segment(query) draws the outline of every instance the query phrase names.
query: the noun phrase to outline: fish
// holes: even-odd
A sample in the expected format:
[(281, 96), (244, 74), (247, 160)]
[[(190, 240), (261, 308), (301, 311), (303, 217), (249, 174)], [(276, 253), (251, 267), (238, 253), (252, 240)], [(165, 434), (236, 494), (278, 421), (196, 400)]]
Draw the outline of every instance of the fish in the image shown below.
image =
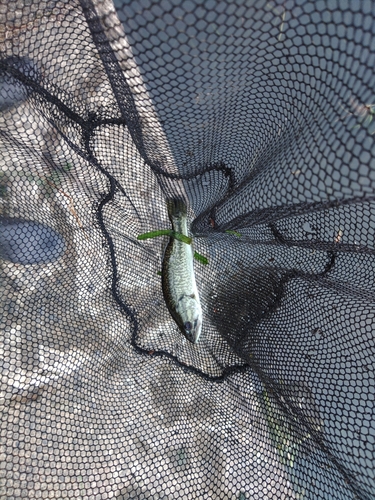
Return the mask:
[[(202, 310), (195, 278), (193, 262), (194, 252), (191, 245), (178, 240), (171, 236), (164, 253), (162, 268), (162, 288), (165, 302), (170, 313), (183, 335), (195, 345), (198, 341), (201, 333), (202, 325)], [(167, 199), (168, 215), (174, 231), (182, 234), (188, 237), (187, 220), (187, 210), (186, 203), (180, 198)]]

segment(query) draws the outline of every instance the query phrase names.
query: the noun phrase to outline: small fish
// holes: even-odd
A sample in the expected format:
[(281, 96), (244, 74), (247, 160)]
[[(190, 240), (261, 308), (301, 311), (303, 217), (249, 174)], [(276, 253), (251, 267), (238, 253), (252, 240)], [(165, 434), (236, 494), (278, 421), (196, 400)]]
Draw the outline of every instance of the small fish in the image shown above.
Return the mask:
[[(171, 237), (165, 251), (164, 256), (162, 270), (162, 288), (166, 304), (171, 315), (181, 331), (188, 340), (193, 343), (197, 343), (201, 332), (202, 322), (202, 312), (194, 274), (193, 263), (194, 253), (191, 245), (183, 242), (173, 237)], [(187, 225), (187, 210), (185, 202), (181, 199), (167, 199), (168, 214), (174, 231), (183, 235), (188, 236)]]

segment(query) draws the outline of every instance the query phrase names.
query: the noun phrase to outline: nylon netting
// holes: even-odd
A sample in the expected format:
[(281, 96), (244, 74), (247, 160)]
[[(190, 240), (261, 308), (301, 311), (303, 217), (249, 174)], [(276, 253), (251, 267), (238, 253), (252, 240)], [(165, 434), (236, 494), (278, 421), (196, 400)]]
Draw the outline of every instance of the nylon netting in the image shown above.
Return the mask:
[[(2, 498), (159, 499), (375, 499), (374, 462), (374, 332), (375, 32), (375, 4), (370, 1), (239, 0), (235, 2), (162, 0), (116, 1), (53, 1), (9, 0), (0, 6), (0, 108), (1, 152), (0, 165), (1, 330)], [(208, 258), (208, 265), (195, 261), (195, 273), (203, 310), (203, 331), (196, 346), (185, 340), (168, 311), (162, 293), (160, 272), (167, 236), (139, 241), (139, 234), (170, 227), (165, 200), (178, 196), (185, 198), (195, 250)]]

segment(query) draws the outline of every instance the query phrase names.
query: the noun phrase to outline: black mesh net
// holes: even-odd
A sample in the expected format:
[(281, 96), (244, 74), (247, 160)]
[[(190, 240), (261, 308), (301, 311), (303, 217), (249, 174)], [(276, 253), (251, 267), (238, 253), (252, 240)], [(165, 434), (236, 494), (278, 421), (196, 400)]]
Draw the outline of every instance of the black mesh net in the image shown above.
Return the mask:
[[(1, 330), (2, 498), (159, 499), (375, 499), (374, 429), (375, 199), (375, 3), (369, 0), (347, 1), (261, 0), (257, 1), (105, 0), (57, 1), (11, 0), (0, 5), (0, 82)], [(161, 271), (168, 235), (142, 240), (136, 238), (147, 231), (170, 230), (166, 199), (184, 199), (194, 250), (208, 259), (208, 264), (195, 260), (194, 271), (203, 311), (203, 328), (198, 344), (192, 344), (182, 334), (163, 300)]]

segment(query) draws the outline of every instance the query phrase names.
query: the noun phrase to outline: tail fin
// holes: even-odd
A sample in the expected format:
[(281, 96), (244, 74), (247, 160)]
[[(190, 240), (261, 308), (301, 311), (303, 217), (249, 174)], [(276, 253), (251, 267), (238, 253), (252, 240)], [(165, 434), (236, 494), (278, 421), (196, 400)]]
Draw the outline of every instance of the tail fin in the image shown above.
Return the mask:
[(174, 198), (170, 199), (167, 199), (167, 207), (169, 218), (182, 216), (186, 216), (187, 212), (187, 207), (185, 201), (181, 198)]

